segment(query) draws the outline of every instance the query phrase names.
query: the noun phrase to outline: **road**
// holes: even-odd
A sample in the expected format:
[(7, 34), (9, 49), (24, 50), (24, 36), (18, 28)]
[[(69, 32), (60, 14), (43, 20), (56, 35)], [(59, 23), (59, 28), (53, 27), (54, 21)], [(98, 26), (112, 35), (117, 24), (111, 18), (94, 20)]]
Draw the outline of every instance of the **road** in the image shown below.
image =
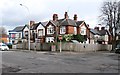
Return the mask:
[(118, 54), (111, 53), (107, 52), (95, 52), (97, 53), (91, 52), (86, 52), (88, 53), (82, 52), (83, 53), (67, 52), (58, 53), (52, 52), (38, 52), (30, 51), (32, 52), (26, 51), (2, 51), (2, 72), (5, 73), (11, 73), (9, 72), (16, 73), (118, 73), (118, 70), (120, 70), (118, 67)]

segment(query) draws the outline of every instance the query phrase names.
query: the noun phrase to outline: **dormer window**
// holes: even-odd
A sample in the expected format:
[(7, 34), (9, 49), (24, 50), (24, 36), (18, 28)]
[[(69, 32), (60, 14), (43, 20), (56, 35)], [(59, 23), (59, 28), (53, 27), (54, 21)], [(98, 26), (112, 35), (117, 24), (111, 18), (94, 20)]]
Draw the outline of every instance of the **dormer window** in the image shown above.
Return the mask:
[(54, 34), (54, 26), (50, 25), (47, 27), (47, 34)]

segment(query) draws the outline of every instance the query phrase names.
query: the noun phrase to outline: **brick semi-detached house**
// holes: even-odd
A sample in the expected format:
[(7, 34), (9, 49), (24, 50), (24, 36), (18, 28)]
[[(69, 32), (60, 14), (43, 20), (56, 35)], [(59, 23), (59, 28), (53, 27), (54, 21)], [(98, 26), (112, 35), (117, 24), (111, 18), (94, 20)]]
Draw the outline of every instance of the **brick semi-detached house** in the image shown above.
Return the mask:
[[(43, 42), (54, 42), (55, 40), (56, 34), (59, 35), (76, 34), (74, 35), (80, 34), (85, 36), (85, 38), (88, 38), (88, 42), (89, 44), (89, 40), (90, 32), (89, 27), (90, 26), (86, 25), (85, 21), (77, 21), (77, 15), (75, 14), (73, 18), (74, 19), (69, 19), (68, 13), (66, 12), (65, 11), (64, 18), (62, 19), (58, 19), (58, 14), (53, 14), (53, 20), (48, 20), (50, 21), (36, 23), (33, 21), (31, 21), (31, 35), (34, 33), (36, 36), (37, 34), (36, 38), (41, 40), (41, 39), (45, 41)], [(43, 36), (43, 38), (39, 38), (41, 37)], [(32, 38), (35, 36), (30, 37)]]

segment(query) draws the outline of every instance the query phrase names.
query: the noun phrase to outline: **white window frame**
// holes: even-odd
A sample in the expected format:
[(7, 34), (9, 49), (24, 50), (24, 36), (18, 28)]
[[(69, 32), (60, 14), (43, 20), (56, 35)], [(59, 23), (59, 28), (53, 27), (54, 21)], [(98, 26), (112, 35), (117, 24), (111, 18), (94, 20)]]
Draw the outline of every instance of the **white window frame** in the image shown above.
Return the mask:
[(24, 37), (28, 36), (28, 31), (24, 31)]
[(21, 38), (21, 33), (18, 33), (18, 38)]
[(86, 29), (85, 28), (81, 28), (80, 33), (82, 35), (86, 35)]
[(38, 36), (43, 36), (43, 29), (39, 29), (38, 32)]
[(47, 34), (54, 34), (54, 26), (50, 25), (47, 27)]
[(54, 42), (54, 37), (46, 37), (46, 42)]
[(66, 32), (66, 27), (65, 26), (61, 26), (60, 29), (60, 34), (65, 34)]
[(74, 33), (76, 36), (77, 32), (77, 27), (74, 27)]

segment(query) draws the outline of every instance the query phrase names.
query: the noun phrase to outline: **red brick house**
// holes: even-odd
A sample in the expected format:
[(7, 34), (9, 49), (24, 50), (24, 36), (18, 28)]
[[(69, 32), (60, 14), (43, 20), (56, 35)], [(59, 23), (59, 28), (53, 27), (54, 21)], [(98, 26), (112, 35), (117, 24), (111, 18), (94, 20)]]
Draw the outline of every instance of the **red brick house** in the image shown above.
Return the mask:
[[(57, 14), (53, 14), (53, 20), (51, 20), (45, 23), (45, 24), (42, 22), (38, 23), (34, 23), (34, 21), (31, 21), (30, 26), (31, 24), (31, 28), (33, 28), (31, 32), (31, 36), (35, 30), (36, 33), (37, 31), (37, 36), (39, 35), (39, 31), (42, 33), (46, 33), (42, 36), (44, 36), (44, 42), (54, 42), (56, 37), (56, 35), (63, 35), (72, 34), (76, 35), (79, 34), (84, 35), (86, 39), (88, 38), (89, 40), (89, 26), (86, 25), (85, 21), (77, 21), (77, 15), (75, 14), (73, 18), (74, 19), (69, 19), (68, 13), (66, 12), (65, 11), (64, 18), (62, 19), (58, 19), (58, 15)], [(39, 39), (39, 37), (36, 38)], [(43, 30), (45, 31), (40, 31)]]
[(77, 34), (79, 34), (83, 35), (87, 42), (88, 43), (90, 43), (90, 32), (89, 25), (86, 24), (85, 21), (78, 21), (76, 22), (78, 26), (77, 27)]
[(75, 21), (71, 19), (69, 19), (69, 17), (67, 13), (68, 12), (65, 12), (64, 17), (64, 19), (60, 19), (58, 20), (59, 24), (59, 28), (60, 32), (59, 30), (60, 34), (75, 34), (76, 36), (77, 32), (77, 25)]

